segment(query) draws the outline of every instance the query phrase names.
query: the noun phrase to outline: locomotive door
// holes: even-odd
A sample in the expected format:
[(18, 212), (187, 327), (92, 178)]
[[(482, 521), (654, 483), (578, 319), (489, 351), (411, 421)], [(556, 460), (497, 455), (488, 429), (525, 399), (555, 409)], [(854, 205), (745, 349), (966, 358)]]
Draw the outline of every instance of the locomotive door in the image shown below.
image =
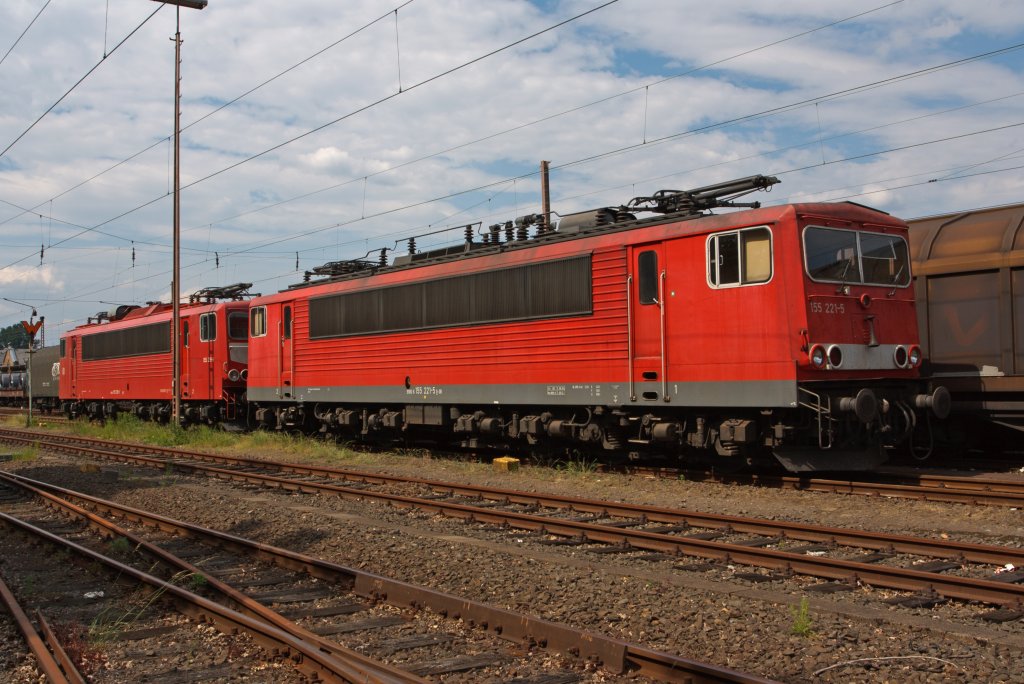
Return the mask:
[(278, 323), (278, 330), (279, 342), (278, 346), (279, 390), (279, 395), (285, 397), (292, 397), (294, 354), (293, 323), (293, 301), (280, 304), (280, 317)]
[(195, 357), (194, 362), (199, 363), (202, 371), (196, 374), (202, 376), (203, 387), (201, 389), (203, 399), (220, 399), (214, 392), (217, 388), (215, 366), (217, 356), (215, 347), (218, 334), (217, 312), (209, 312), (200, 315), (198, 319), (199, 323), (199, 331), (198, 342), (193, 342), (195, 349)]
[(667, 271), (663, 246), (659, 243), (632, 247), (630, 251), (630, 266), (628, 274), (630, 371), (629, 375), (631, 400), (669, 401), (666, 373), (667, 367), (667, 357), (665, 315), (665, 284)]
[(71, 348), (68, 356), (69, 366), (67, 370), (70, 387), (70, 397), (77, 398), (77, 378), (78, 360), (76, 356), (78, 338), (72, 337), (70, 341)]
[(182, 398), (189, 397), (191, 393), (190, 382), (190, 355), (189, 322), (187, 318), (182, 318), (180, 323), (181, 327), (180, 340), (181, 347), (180, 354), (180, 376), (182, 385), (180, 395)]

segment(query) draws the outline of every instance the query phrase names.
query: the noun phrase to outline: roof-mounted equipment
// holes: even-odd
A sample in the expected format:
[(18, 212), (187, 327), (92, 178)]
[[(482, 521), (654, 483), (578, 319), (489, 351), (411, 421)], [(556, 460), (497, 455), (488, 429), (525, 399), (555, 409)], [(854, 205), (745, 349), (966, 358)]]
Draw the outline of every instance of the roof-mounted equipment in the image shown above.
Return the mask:
[(202, 302), (210, 304), (219, 301), (240, 301), (247, 297), (258, 296), (260, 295), (248, 292), (253, 283), (236, 283), (236, 284), (218, 287), (209, 287), (201, 289), (193, 293), (188, 297), (191, 304)]
[(759, 202), (739, 203), (732, 201), (741, 196), (759, 190), (768, 191), (771, 186), (780, 182), (779, 178), (772, 176), (757, 175), (689, 190), (661, 190), (648, 197), (635, 197), (622, 209), (630, 211), (645, 211), (663, 214), (692, 214), (721, 207), (734, 208), (757, 208), (761, 206)]
[[(313, 276), (323, 276), (331, 278), (366, 272), (369, 274), (388, 265), (387, 258), (388, 247), (368, 251), (362, 258), (329, 262), (304, 272), (303, 282), (308, 283)], [(375, 252), (380, 252), (377, 261), (372, 261), (366, 258)]]

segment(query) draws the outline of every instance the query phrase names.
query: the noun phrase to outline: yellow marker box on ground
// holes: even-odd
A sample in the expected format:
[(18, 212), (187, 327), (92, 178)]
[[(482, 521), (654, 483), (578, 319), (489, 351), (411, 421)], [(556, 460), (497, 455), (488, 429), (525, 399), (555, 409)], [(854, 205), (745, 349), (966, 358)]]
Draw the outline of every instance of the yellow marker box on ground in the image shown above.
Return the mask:
[(520, 462), (519, 459), (508, 457), (501, 457), (493, 459), (492, 464), (493, 470), (500, 472), (509, 472), (518, 470)]

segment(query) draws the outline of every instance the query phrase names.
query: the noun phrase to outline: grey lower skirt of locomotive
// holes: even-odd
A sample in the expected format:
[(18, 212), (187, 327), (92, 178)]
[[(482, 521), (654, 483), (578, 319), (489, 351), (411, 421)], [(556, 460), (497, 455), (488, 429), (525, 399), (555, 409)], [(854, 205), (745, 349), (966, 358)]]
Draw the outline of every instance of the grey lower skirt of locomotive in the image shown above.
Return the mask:
[(779, 464), (793, 472), (872, 470), (901, 452), (925, 456), (934, 449), (933, 421), (942, 421), (950, 412), (950, 395), (943, 386), (930, 390), (925, 380), (881, 382), (875, 380), (852, 386), (849, 381), (798, 384), (793, 402), (773, 408), (726, 406), (544, 405), (404, 404), (260, 403), (250, 405), (250, 428), (321, 435), (379, 445), (449, 445), (467, 449), (503, 450), (536, 458), (582, 458), (613, 463), (617, 461), (710, 464), (725, 468)]

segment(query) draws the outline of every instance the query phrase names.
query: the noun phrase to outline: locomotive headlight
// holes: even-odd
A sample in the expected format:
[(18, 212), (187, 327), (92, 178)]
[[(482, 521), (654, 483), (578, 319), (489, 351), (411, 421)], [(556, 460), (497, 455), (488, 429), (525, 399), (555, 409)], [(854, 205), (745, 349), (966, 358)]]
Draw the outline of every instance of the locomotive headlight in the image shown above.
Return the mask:
[(240, 377), (240, 372), (236, 369), (231, 369), (228, 373), (228, 377), (230, 381), (234, 382), (238, 381)]
[(919, 366), (922, 360), (922, 352), (919, 346), (915, 345), (910, 348), (909, 355), (909, 363), (911, 367), (915, 367)]
[(820, 345), (815, 345), (810, 349), (809, 356), (810, 360), (813, 366), (817, 368), (824, 368), (826, 361), (826, 352), (824, 347)]
[(894, 351), (894, 359), (895, 365), (899, 368), (906, 368), (908, 363), (908, 353), (905, 347), (899, 344)]
[(843, 362), (843, 353), (841, 348), (837, 345), (832, 345), (828, 350), (827, 354), (829, 363), (834, 368), (840, 368)]

